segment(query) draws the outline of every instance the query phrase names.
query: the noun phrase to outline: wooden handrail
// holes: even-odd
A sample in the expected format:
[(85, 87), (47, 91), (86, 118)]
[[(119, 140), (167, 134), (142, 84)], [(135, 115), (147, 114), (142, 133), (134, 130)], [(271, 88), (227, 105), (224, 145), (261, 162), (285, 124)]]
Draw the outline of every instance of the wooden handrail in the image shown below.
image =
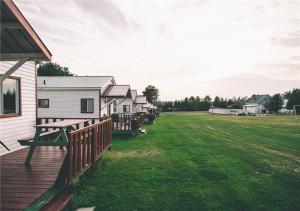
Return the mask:
[(68, 181), (71, 182), (75, 177), (79, 175), (85, 170), (91, 166), (96, 170), (96, 161), (106, 150), (111, 148), (112, 142), (112, 119), (108, 119), (76, 130), (69, 133), (68, 158)]

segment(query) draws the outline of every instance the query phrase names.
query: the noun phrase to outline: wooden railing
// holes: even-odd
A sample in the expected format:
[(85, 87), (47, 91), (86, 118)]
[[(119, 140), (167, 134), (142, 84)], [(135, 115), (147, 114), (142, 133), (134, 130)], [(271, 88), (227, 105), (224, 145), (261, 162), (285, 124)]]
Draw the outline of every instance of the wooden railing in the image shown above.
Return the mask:
[(95, 123), (89, 126), (73, 131), (69, 133), (69, 141), (67, 159), (68, 157), (68, 181), (71, 182), (75, 177), (79, 175), (92, 165), (95, 170), (96, 166), (96, 160), (102, 155), (104, 151), (111, 148), (112, 142), (112, 119), (108, 119), (100, 122)]
[[(64, 120), (67, 119), (86, 119), (89, 121), (84, 124), (78, 125), (80, 124), (76, 125), (76, 129), (77, 129), (88, 126), (89, 125), (99, 122), (105, 119), (104, 117), (102, 118), (71, 118), (38, 118), (36, 119), (36, 123), (37, 125), (51, 123)], [(57, 129), (55, 128), (48, 128), (43, 132), (47, 132), (49, 131)]]
[(143, 128), (142, 127), (144, 124), (144, 113), (135, 113), (135, 116), (137, 120), (139, 127), (139, 128)]
[(140, 125), (139, 125), (141, 121), (140, 118), (141, 117), (137, 117), (133, 114), (113, 114), (111, 115), (112, 121), (112, 128), (113, 130), (124, 131), (128, 130), (129, 131), (134, 130), (138, 130)]
[(155, 115), (154, 114), (146, 113), (144, 116), (144, 122), (147, 123), (153, 123), (153, 122), (155, 119)]

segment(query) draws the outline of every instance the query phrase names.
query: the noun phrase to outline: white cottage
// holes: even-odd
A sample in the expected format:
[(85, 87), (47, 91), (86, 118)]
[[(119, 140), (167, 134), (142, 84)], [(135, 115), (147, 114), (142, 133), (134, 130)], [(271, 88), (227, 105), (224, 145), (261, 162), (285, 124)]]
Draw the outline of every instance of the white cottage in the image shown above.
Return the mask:
[(26, 19), (13, 2), (8, 0), (1, 1), (1, 41), (0, 64), (0, 140), (3, 144), (0, 145), (0, 156), (9, 152), (3, 145), (7, 146), (10, 152), (20, 149), (21, 147), (17, 140), (26, 137), (34, 135), (34, 126), (36, 122), (36, 67), (38, 62), (51, 60), (51, 54), (50, 52)]
[(138, 95), (137, 95), (135, 100), (134, 103), (134, 110), (137, 112), (147, 112), (147, 108), (146, 107), (148, 106), (146, 106), (148, 102), (147, 101), (146, 96)]
[(122, 113), (129, 114), (134, 113), (136, 112), (134, 108), (134, 104), (137, 94), (137, 90), (131, 90), (131, 98), (129, 99), (125, 99), (117, 100), (114, 105), (114, 113)]
[(113, 76), (50, 76), (46, 77), (38, 77), (38, 118), (91, 118), (98, 119), (105, 116), (110, 116), (113, 111), (113, 103), (116, 99), (128, 97), (131, 97), (130, 92), (130, 87), (127, 85), (117, 85)]

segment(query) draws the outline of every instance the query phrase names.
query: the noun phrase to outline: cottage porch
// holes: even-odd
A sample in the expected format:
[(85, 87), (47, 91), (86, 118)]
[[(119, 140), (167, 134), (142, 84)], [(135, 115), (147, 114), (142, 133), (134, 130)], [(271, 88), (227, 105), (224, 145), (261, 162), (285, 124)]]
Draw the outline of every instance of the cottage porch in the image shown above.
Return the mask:
[(0, 157), (1, 171), (1, 202), (0, 210), (59, 210), (67, 205), (71, 201), (72, 193), (72, 186), (85, 171), (92, 167), (96, 170), (96, 160), (101, 157), (106, 150), (111, 149), (112, 141), (112, 123), (111, 118), (103, 121), (92, 124), (68, 133), (69, 141), (67, 146), (62, 149), (57, 146), (37, 146), (31, 160), (30, 166), (23, 165), (29, 149), (28, 147), (2, 156)]
[(27, 155), (29, 148), (25, 148), (2, 156), (0, 157), (1, 171), (1, 203), (0, 210), (21, 210), (27, 207), (39, 198), (51, 188), (54, 186), (56, 179), (61, 168), (64, 159), (66, 155), (66, 150), (55, 147), (48, 147), (42, 146), (36, 148), (35, 152), (33, 155), (30, 167), (25, 167), (24, 162)]

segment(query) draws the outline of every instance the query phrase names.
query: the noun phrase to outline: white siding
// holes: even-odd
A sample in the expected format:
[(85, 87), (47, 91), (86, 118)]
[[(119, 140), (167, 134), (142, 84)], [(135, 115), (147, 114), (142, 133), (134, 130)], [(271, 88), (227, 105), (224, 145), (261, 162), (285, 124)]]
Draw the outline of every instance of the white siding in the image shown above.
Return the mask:
[[(108, 105), (104, 107), (104, 106), (106, 103), (106, 98), (102, 97), (101, 100), (101, 108), (102, 106), (101, 112), (101, 116), (104, 116), (104, 113), (107, 117), (108, 116), (110, 112), (111, 115), (113, 112), (113, 104)], [(114, 82), (113, 77), (110, 81), (109, 79), (102, 88), (101, 93), (101, 95), (103, 95), (107, 89), (109, 85), (115, 85), (115, 80)], [(109, 109), (110, 107), (110, 111), (109, 113)]]
[(243, 108), (246, 113), (252, 113), (256, 114), (261, 113), (264, 107), (265, 106), (261, 105), (257, 104), (258, 105), (244, 105)]
[[(41, 118), (99, 118), (99, 90), (38, 90), (38, 99), (49, 99), (49, 108), (38, 108), (38, 117)], [(94, 113), (81, 113), (81, 98), (94, 98)]]
[(142, 106), (142, 104), (134, 104), (133, 106), (133, 110), (134, 114), (136, 112), (142, 112), (143, 111)]
[(119, 113), (123, 113), (123, 105), (129, 105), (130, 107), (130, 112), (128, 113), (134, 113), (133, 110), (133, 102), (130, 98), (130, 101), (129, 99), (124, 101), (122, 100), (118, 100), (117, 103), (118, 107), (117, 105), (117, 112)]
[(102, 107), (101, 112), (101, 116), (105, 116), (104, 115), (108, 116), (109, 112), (109, 105), (104, 106), (106, 103), (105, 98), (101, 98), (101, 109)]
[(230, 114), (237, 114), (243, 112), (243, 109), (234, 109), (218, 108), (210, 108), (209, 111), (210, 113), (221, 114), (225, 114), (223, 115)]
[[(22, 116), (17, 117), (5, 118), (0, 118), (0, 140), (4, 142), (8, 147), (11, 151), (10, 152), (15, 151), (23, 147), (21, 147), (17, 140), (22, 138), (34, 135), (34, 128), (36, 117), (36, 94), (35, 90), (36, 84), (36, 79), (35, 62), (27, 62), (12, 74), (12, 76), (21, 77), (21, 100), (22, 104), (21, 106), (22, 112)], [(2, 74), (15, 64), (17, 62), (12, 62), (0, 61), (0, 74)], [(0, 147), (0, 156), (9, 152), (1, 146)]]

